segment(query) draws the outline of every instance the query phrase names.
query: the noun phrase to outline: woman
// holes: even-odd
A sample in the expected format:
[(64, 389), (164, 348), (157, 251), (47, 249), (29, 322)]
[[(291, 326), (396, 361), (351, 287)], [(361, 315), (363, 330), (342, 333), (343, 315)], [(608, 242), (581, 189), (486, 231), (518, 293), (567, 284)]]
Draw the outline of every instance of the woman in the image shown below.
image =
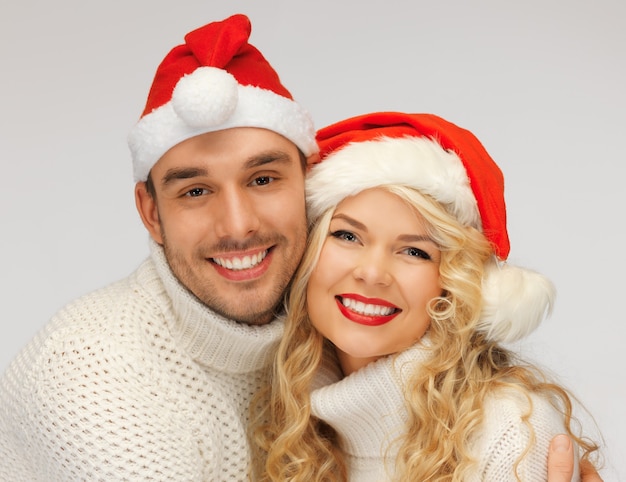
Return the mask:
[[(378, 113), (351, 118), (321, 130), (318, 135), (323, 162), (313, 168), (307, 181), (307, 202), (312, 229), (308, 249), (293, 284), (288, 303), (286, 330), (275, 364), (269, 405), (258, 417), (268, 421), (255, 432), (265, 459), (265, 480), (351, 480), (356, 481), (421, 480), (546, 480), (546, 456), (551, 437), (564, 431), (570, 435), (587, 459), (598, 447), (573, 430), (571, 399), (563, 388), (547, 379), (538, 369), (516, 358), (500, 344), (520, 339), (532, 331), (550, 309), (555, 295), (552, 284), (540, 274), (504, 263), (509, 252), (502, 172), (472, 133), (438, 117), (426, 114)], [(333, 371), (337, 360), (342, 372)]]

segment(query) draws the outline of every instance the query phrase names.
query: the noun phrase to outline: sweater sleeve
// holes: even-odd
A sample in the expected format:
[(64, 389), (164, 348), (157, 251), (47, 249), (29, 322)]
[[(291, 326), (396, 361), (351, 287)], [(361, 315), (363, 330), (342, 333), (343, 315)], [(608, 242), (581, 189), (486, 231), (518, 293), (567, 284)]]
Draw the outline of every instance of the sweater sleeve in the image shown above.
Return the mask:
[[(476, 457), (480, 460), (477, 480), (488, 481), (517, 481), (515, 471), (521, 480), (527, 482), (543, 482), (547, 480), (547, 459), (550, 442), (556, 434), (565, 433), (564, 416), (555, 409), (547, 399), (534, 395), (530, 395), (531, 407), (526, 397), (520, 393), (506, 392), (485, 401), (485, 413), (484, 428), (474, 446)], [(576, 461), (574, 481), (579, 481), (578, 470), (578, 459)]]
[(159, 381), (151, 374), (150, 363), (136, 346), (139, 335), (132, 333), (127, 322), (124, 331), (116, 328), (125, 323), (124, 301), (121, 296), (112, 296), (120, 285), (90, 294), (65, 307), (22, 351), (9, 367), (0, 382), (0, 480), (15, 482), (28, 481), (201, 480), (202, 461), (198, 448), (189, 436), (187, 414), (182, 410), (164, 410), (165, 404), (171, 397), (167, 389), (159, 390)]
[(32, 444), (36, 434), (31, 432), (29, 401), (28, 393), (32, 392), (34, 386), (31, 360), (45, 341), (45, 330), (41, 331), (17, 356), (8, 367), (0, 380), (0, 480), (21, 482), (41, 480), (37, 475), (37, 467), (32, 462)]

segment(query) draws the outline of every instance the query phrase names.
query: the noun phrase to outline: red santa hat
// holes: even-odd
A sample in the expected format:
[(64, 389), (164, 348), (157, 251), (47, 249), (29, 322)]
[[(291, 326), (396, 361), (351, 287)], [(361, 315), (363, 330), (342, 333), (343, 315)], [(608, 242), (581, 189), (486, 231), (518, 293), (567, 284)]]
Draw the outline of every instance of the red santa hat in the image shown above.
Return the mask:
[(222, 21), (210, 23), (187, 34), (184, 43), (173, 48), (158, 67), (142, 117), (130, 132), (128, 141), (132, 156), (135, 181), (145, 181), (151, 168), (168, 149), (189, 138), (205, 133), (236, 127), (255, 127), (269, 129), (292, 141), (307, 157), (317, 152), (314, 126), (308, 112), (294, 100), (289, 91), (282, 85), (278, 75), (259, 50), (248, 42), (251, 31), (250, 21), (245, 15), (237, 14)]
[(387, 184), (397, 184), (409, 186), (435, 199), (463, 225), (472, 226), (482, 231), (491, 244), (497, 261), (488, 265), (483, 283), (484, 307), (479, 327), (493, 340), (508, 342), (521, 338), (534, 330), (551, 308), (555, 294), (553, 285), (543, 276), (533, 271), (505, 264), (510, 248), (506, 224), (506, 209), (504, 195), (504, 179), (501, 171), (480, 142), (471, 132), (432, 114), (411, 114), (392, 112), (381, 112), (354, 117), (329, 126), (318, 131), (317, 138), (322, 162), (313, 167), (307, 178), (307, 207), (310, 220), (313, 221), (329, 208), (335, 206), (343, 199), (366, 189)]

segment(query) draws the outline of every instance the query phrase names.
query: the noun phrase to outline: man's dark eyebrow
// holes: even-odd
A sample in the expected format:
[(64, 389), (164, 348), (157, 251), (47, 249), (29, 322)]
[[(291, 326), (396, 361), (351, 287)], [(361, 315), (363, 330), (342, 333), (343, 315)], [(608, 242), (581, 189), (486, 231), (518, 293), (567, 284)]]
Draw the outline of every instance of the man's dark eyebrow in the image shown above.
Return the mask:
[[(250, 169), (262, 166), (271, 163), (277, 163), (286, 164), (291, 162), (291, 158), (287, 153), (280, 151), (267, 151), (254, 156), (247, 161), (244, 165), (244, 169)], [(161, 184), (164, 186), (176, 180), (187, 179), (208, 175), (209, 171), (204, 168), (190, 167), (188, 168), (174, 168), (167, 171), (162, 179)]]
[(203, 168), (198, 168), (192, 167), (190, 168), (180, 168), (170, 169), (167, 171), (162, 179), (161, 184), (164, 186), (176, 180), (193, 178), (200, 176), (206, 176), (209, 172)]
[(244, 165), (245, 169), (250, 169), (260, 167), (266, 164), (273, 163), (288, 164), (292, 162), (291, 158), (286, 152), (280, 151), (266, 151), (253, 156)]

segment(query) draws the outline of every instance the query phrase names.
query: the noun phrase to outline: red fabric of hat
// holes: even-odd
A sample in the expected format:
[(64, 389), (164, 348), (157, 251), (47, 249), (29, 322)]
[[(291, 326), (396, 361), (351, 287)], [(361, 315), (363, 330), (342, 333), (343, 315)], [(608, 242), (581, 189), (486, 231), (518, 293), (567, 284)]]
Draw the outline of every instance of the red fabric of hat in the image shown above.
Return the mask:
[(210, 23), (186, 34), (185, 43), (172, 48), (158, 67), (140, 120), (130, 132), (128, 141), (133, 159), (134, 177), (136, 181), (145, 181), (152, 167), (168, 149), (188, 138), (205, 133), (236, 127), (255, 127), (271, 130), (290, 140), (308, 157), (318, 153), (313, 123), (308, 112), (293, 100), (291, 93), (283, 86), (277, 73), (259, 50), (248, 42), (251, 31), (250, 21), (245, 15), (237, 14), (224, 20)]
[(444, 149), (456, 153), (463, 164), (473, 193), (476, 200), (481, 219), (483, 232), (493, 245), (496, 255), (503, 260), (507, 258), (510, 248), (506, 224), (506, 209), (504, 197), (504, 179), (501, 171), (480, 142), (471, 132), (433, 114), (410, 114), (395, 112), (380, 112), (350, 118), (321, 129), (317, 132), (317, 140), (320, 150), (320, 156), (322, 161), (337, 151), (352, 143), (376, 140), (383, 137), (392, 138), (420, 137), (429, 138), (441, 145)]
[(191, 73), (201, 66), (214, 67), (228, 71), (242, 85), (251, 85), (273, 91), (282, 96), (292, 99), (292, 95), (281, 83), (278, 75), (259, 50), (248, 42), (251, 31), (251, 23), (246, 15), (236, 14), (224, 20), (211, 23), (192, 31), (185, 36), (185, 44), (174, 47), (159, 65), (142, 116), (170, 101), (174, 89), (181, 77)]

